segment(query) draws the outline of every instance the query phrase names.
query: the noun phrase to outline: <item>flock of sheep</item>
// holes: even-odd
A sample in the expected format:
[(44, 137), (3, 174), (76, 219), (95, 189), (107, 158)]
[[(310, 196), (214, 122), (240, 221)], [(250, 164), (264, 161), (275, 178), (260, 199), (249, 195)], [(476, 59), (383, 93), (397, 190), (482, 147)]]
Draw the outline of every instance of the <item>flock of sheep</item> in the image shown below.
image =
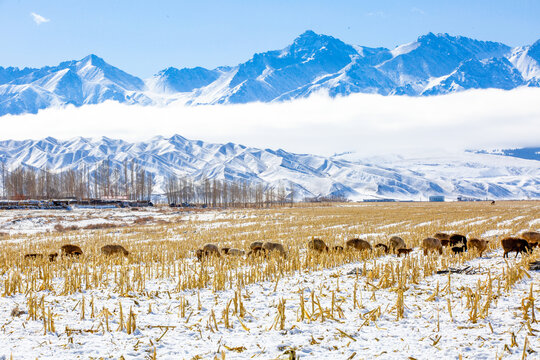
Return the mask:
[[(461, 253), (472, 249), (476, 249), (481, 257), (488, 246), (489, 240), (479, 239), (475, 238), (467, 239), (465, 235), (457, 234), (436, 233), (433, 237), (428, 237), (422, 241), (422, 247), (424, 255), (433, 252), (443, 253), (443, 247), (450, 247), (453, 253)], [(516, 256), (521, 253), (527, 253), (540, 244), (540, 233), (531, 231), (522, 234), (522, 238), (507, 237), (501, 240), (501, 244), (504, 251), (503, 257), (508, 257), (508, 253), (512, 252), (516, 252)], [(339, 245), (330, 248), (323, 240), (315, 238), (308, 241), (307, 248), (316, 252), (330, 252), (328, 251), (340, 252), (348, 249), (365, 250), (372, 250), (372, 246), (368, 241), (357, 238), (346, 241), (344, 247)], [(205, 245), (200, 249), (196, 250), (196, 256), (200, 260), (207, 256), (218, 256), (225, 255), (242, 256), (246, 255), (246, 251), (239, 249), (225, 247), (220, 249), (216, 244), (209, 243)], [(265, 255), (271, 252), (276, 252), (284, 257), (288, 256), (282, 244), (273, 242), (261, 242), (257, 241), (250, 244), (250, 248), (246, 256), (261, 255)], [(392, 236), (387, 244), (378, 243), (375, 247), (383, 249), (385, 253), (393, 252), (399, 256), (408, 254), (414, 250), (411, 248), (407, 248), (405, 241), (399, 236)]]
[[(424, 238), (421, 247), (425, 256), (431, 252), (443, 253), (443, 247), (450, 247), (453, 253), (461, 253), (471, 249), (476, 249), (481, 257), (490, 241), (476, 238), (468, 239), (463, 235), (457, 234), (436, 233), (433, 237)], [(522, 238), (508, 237), (501, 240), (501, 244), (504, 251), (503, 257), (508, 257), (509, 252), (516, 252), (516, 257), (521, 253), (527, 253), (540, 244), (540, 232), (529, 231), (522, 234)], [(347, 240), (344, 247), (339, 245), (329, 248), (323, 240), (315, 238), (308, 241), (307, 248), (318, 253), (331, 251), (338, 252), (353, 249), (362, 251), (367, 250), (372, 251), (372, 246), (368, 241), (357, 238)], [(216, 244), (208, 243), (194, 253), (201, 262), (205, 257), (226, 255), (233, 256), (242, 256), (246, 255), (246, 251), (240, 249), (225, 247), (220, 249)], [(286, 259), (287, 255), (284, 247), (281, 243), (256, 241), (251, 244), (247, 256), (264, 255), (271, 253), (277, 253)], [(383, 249), (385, 253), (394, 252), (399, 256), (409, 254), (413, 249), (407, 247), (405, 242), (400, 236), (392, 236), (387, 244), (379, 243), (374, 247)], [(101, 248), (102, 255), (118, 255), (128, 256), (129, 252), (122, 245), (106, 245)], [(76, 245), (63, 245), (60, 251), (61, 256), (78, 256), (83, 254), (82, 249)], [(44, 258), (43, 254), (30, 253), (25, 255), (26, 259)], [(55, 261), (59, 253), (48, 254), (49, 261)]]
[[(106, 245), (101, 248), (101, 253), (104, 255), (113, 255), (118, 254), (128, 256), (129, 252), (121, 245)], [(60, 256), (79, 256), (83, 254), (82, 250), (79, 246), (75, 245), (68, 244), (62, 246), (60, 250)], [(25, 255), (25, 259), (33, 259), (42, 258), (45, 256), (43, 254), (35, 253), (30, 253)], [(52, 253), (48, 255), (49, 261), (55, 261), (58, 256), (58, 253)]]
[[(437, 251), (442, 255), (442, 247), (449, 246), (454, 253), (460, 253), (468, 250), (468, 248), (477, 249), (481, 257), (488, 245), (489, 240), (479, 239), (474, 238), (468, 240), (464, 235), (458, 234), (451, 235), (444, 233), (436, 233), (434, 237), (430, 237), (423, 240), (422, 247), (425, 255), (430, 251)], [(504, 251), (503, 257), (508, 257), (509, 252), (516, 252), (516, 257), (521, 253), (527, 253), (532, 251), (532, 248), (538, 246), (540, 242), (540, 233), (531, 231), (522, 234), (522, 238), (508, 237), (501, 240), (501, 244)]]

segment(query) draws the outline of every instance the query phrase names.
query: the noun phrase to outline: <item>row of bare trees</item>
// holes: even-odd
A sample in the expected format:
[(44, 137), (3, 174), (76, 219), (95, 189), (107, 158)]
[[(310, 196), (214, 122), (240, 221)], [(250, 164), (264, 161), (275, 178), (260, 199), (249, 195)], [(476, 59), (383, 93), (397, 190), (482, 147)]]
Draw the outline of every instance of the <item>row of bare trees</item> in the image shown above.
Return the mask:
[(276, 187), (262, 184), (244, 181), (231, 181), (212, 179), (206, 179), (199, 181), (195, 181), (191, 179), (174, 176), (170, 176), (167, 180), (165, 186), (165, 194), (169, 203), (179, 204), (193, 204), (204, 205), (214, 207), (262, 207), (272, 205), (283, 205), (294, 202), (294, 187), (291, 183), (287, 189), (285, 184), (280, 184)]
[(0, 171), (2, 190), (1, 196), (5, 199), (38, 199), (71, 198), (83, 199), (92, 198), (123, 198), (131, 200), (150, 200), (154, 184), (153, 176), (134, 161), (126, 161), (121, 164), (112, 165), (109, 160), (104, 160), (96, 165), (90, 166), (85, 166), (81, 169), (74, 170), (54, 171), (24, 166), (20, 166), (9, 172), (4, 163), (1, 163)]
[[(135, 161), (125, 161), (121, 163), (113, 163), (107, 159), (97, 164), (85, 166), (76, 170), (53, 171), (46, 169), (38, 169), (26, 166), (20, 166), (10, 171), (6, 168), (4, 162), (0, 162), (0, 171), (2, 192), (0, 194), (4, 199), (54, 199), (65, 198), (88, 199), (92, 198), (99, 199), (151, 200), (155, 180), (152, 174), (146, 171)], [(170, 204), (180, 204), (202, 205), (212, 207), (262, 207), (272, 205), (282, 205), (295, 202), (294, 184), (281, 183), (277, 186), (271, 186), (267, 184), (244, 181), (231, 181), (212, 179), (195, 180), (187, 177), (170, 176), (165, 181), (163, 189), (166, 200)]]

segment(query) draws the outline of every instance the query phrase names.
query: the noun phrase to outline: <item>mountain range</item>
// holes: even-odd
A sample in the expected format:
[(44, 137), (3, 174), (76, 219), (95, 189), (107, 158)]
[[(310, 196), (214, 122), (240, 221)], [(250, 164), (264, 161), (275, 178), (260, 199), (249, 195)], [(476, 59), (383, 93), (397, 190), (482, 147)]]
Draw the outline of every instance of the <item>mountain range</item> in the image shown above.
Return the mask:
[(191, 105), (260, 102), (274, 102), (306, 97), (321, 90), (332, 96), (343, 96), (353, 93), (375, 93), (383, 95), (423, 96), (445, 94), (470, 89), (494, 88), (507, 90), (522, 86), (540, 87), (540, 40), (531, 45), (513, 48), (499, 42), (481, 41), (465, 37), (431, 33), (421, 36), (415, 41), (390, 49), (350, 45), (334, 37), (306, 31), (283, 49), (254, 54), (249, 60), (236, 66), (225, 66), (210, 70), (200, 67), (180, 69), (169, 67), (144, 80), (110, 65), (97, 55), (90, 55), (80, 60), (67, 61), (51, 67), (33, 68), (0, 67), (0, 116), (8, 114), (36, 113), (41, 109), (57, 106), (95, 104), (110, 100), (128, 104), (159, 105), (175, 102)]
[(295, 154), (284, 150), (260, 149), (232, 143), (219, 144), (187, 139), (178, 135), (170, 137), (157, 136), (147, 141), (131, 142), (103, 137), (94, 139), (79, 137), (68, 140), (59, 140), (50, 137), (40, 140), (0, 140), (0, 161), (5, 161), (8, 171), (24, 166), (61, 172), (70, 169), (87, 169), (91, 174), (104, 160), (109, 160), (113, 168), (133, 159), (143, 168), (152, 174), (155, 184), (154, 191), (158, 194), (163, 192), (167, 179), (172, 175), (189, 178), (194, 180), (215, 179), (234, 181), (246, 181), (276, 187), (283, 186), (289, 190), (294, 187), (295, 198), (299, 200), (307, 197), (330, 196), (344, 197), (355, 200), (364, 199), (380, 199), (425, 200), (431, 195), (443, 195), (452, 200), (460, 196), (482, 199), (513, 199), (540, 198), (540, 148), (487, 151), (473, 151), (437, 154), (424, 154), (360, 158), (351, 152), (328, 157), (306, 154)]

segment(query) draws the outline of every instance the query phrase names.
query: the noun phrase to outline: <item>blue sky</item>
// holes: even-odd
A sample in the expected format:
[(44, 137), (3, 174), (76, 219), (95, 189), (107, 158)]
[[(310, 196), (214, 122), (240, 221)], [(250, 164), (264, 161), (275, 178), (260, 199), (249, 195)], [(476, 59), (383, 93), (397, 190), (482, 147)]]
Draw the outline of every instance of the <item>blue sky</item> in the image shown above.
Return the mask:
[(390, 48), (411, 41), (428, 32), (444, 32), (487, 40), (500, 41), (512, 46), (531, 44), (540, 38), (540, 0), (414, 1), (280, 1), (135, 1), (60, 1), (22, 1), (0, 0), (0, 28), (2, 39), (0, 49), (0, 66), (38, 67), (57, 64), (67, 59), (79, 59), (91, 53), (97, 54), (113, 65), (140, 77), (148, 77), (167, 66), (184, 67), (202, 66), (210, 68), (222, 65), (235, 65), (248, 59), (256, 52), (282, 48), (307, 29), (337, 37), (348, 43), (369, 46), (382, 46)]

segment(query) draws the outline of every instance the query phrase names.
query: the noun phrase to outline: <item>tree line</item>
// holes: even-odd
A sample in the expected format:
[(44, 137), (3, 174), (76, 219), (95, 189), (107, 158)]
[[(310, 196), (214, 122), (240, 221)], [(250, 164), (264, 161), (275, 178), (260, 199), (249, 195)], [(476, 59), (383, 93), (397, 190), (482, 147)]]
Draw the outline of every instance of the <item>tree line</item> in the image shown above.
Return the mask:
[(197, 181), (187, 177), (169, 176), (166, 181), (164, 190), (168, 203), (180, 205), (201, 205), (213, 207), (261, 207), (273, 205), (283, 205), (294, 202), (294, 185), (290, 183), (288, 189), (285, 183), (281, 183), (277, 186), (266, 185), (260, 182), (235, 181), (212, 179), (204, 179)]
[(110, 160), (104, 160), (93, 166), (86, 165), (78, 170), (70, 169), (62, 171), (53, 171), (49, 169), (42, 169), (21, 165), (9, 172), (4, 162), (2, 162), (0, 172), (2, 188), (1, 196), (5, 199), (48, 199), (71, 198), (81, 199), (98, 198), (102, 199), (111, 198), (124, 198), (130, 200), (151, 200), (154, 183), (153, 175), (145, 170), (133, 160), (120, 164), (113, 165)]
[[(9, 171), (4, 162), (0, 162), (1, 188), (0, 196), (5, 199), (21, 200), (28, 199), (60, 199), (64, 198), (87, 199), (109, 199), (152, 200), (152, 194), (155, 189), (155, 176), (140, 166), (135, 160), (113, 163), (109, 160), (104, 160), (95, 165), (86, 165), (79, 169), (70, 169), (62, 171), (55, 171), (48, 169), (40, 169), (23, 165)], [(261, 207), (273, 205), (283, 205), (295, 202), (294, 184), (284, 182), (274, 186), (257, 182), (209, 179), (205, 178), (199, 179), (171, 175), (165, 179), (163, 186), (163, 197), (170, 204), (189, 206), (194, 205), (213, 207)]]

